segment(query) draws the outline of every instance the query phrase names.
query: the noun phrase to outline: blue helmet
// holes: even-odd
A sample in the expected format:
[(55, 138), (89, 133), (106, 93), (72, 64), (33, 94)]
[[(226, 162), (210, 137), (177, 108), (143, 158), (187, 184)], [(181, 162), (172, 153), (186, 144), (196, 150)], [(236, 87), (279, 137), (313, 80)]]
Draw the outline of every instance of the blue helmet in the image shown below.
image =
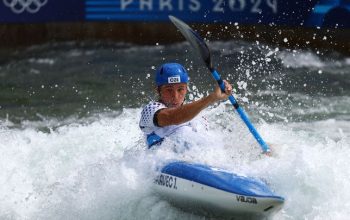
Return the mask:
[(188, 78), (188, 74), (183, 66), (177, 63), (164, 63), (156, 72), (156, 82), (157, 86), (176, 83), (186, 83), (189, 81)]

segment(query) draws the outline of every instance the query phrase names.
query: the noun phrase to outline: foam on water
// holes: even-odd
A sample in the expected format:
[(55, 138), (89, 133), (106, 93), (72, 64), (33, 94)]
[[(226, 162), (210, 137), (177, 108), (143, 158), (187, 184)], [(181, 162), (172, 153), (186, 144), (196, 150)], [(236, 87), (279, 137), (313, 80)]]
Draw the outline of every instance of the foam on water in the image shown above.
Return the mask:
[(310, 67), (321, 68), (325, 66), (326, 64), (316, 55), (311, 52), (297, 52), (293, 53), (287, 52), (281, 52), (278, 56), (278, 57), (285, 62), (282, 63), (286, 66), (292, 66), (293, 68)]
[(140, 106), (148, 101), (156, 65), (167, 60), (174, 60), (185, 64), (191, 75), (189, 87), (189, 100), (195, 100), (212, 90), (212, 78), (202, 76), (208, 70), (191, 55), (188, 42), (165, 46), (137, 46), (122, 44), (88, 44), (77, 47), (75, 43), (44, 45), (27, 49), (24, 53), (16, 53), (7, 58), (0, 67), (0, 76), (5, 83), (2, 92), (5, 101), (0, 105), (0, 185), (0, 219), (206, 219), (210, 217), (191, 214), (175, 208), (152, 192), (151, 188), (156, 168), (167, 160), (176, 158), (215, 166), (245, 175), (264, 179), (277, 194), (286, 198), (284, 208), (271, 219), (347, 219), (350, 214), (350, 183), (349, 178), (350, 132), (348, 76), (349, 58), (336, 55), (329, 56), (309, 51), (283, 49), (258, 43), (253, 44), (244, 41), (210, 42), (215, 63), (234, 85), (237, 99), (249, 113), (261, 135), (273, 147), (273, 157), (262, 156), (259, 146), (229, 104), (207, 109), (203, 113), (209, 123), (209, 130), (202, 129), (198, 135), (184, 134), (177, 138), (192, 144), (190, 149), (172, 147), (182, 145), (177, 142), (165, 141), (162, 148), (151, 151), (145, 150), (144, 138), (138, 127)]
[(2, 172), (0, 176), (0, 208), (0, 219), (187, 219), (205, 219), (206, 217), (185, 212), (173, 207), (166, 201), (153, 194), (151, 188), (155, 167), (164, 160), (174, 158), (204, 163), (231, 170), (238, 173), (261, 178), (267, 181), (276, 193), (286, 198), (285, 207), (272, 219), (345, 219), (350, 213), (350, 204), (348, 200), (350, 196), (349, 168), (350, 142), (350, 126), (347, 121), (329, 120), (306, 123), (261, 123), (256, 125), (261, 134), (274, 150), (274, 156), (268, 157), (260, 154), (260, 148), (236, 115), (223, 104), (217, 108), (205, 110), (204, 115), (209, 120), (209, 131), (204, 135), (192, 138), (193, 147), (182, 154), (175, 154), (171, 148), (162, 148), (150, 152), (145, 150), (145, 145), (142, 134), (137, 126), (140, 109), (125, 109), (121, 112), (106, 114), (99, 114), (87, 119), (68, 119), (62, 123), (53, 119), (47, 121), (48, 131), (42, 131), (43, 122), (25, 122), (17, 129), (8, 121), (0, 121), (0, 164)]
[[(124, 112), (114, 120), (109, 117), (87, 123), (77, 123), (73, 122), (56, 128), (47, 134), (37, 129), (38, 123), (26, 123), (22, 129), (9, 129), (5, 126), (1, 126), (0, 138), (2, 176), (1, 181), (2, 188), (1, 193), (1, 214), (3, 218), (17, 218), (21, 219), (32, 218), (42, 218), (66, 219), (75, 216), (83, 219), (96, 211), (101, 205), (98, 201), (109, 195), (113, 198), (119, 194), (124, 194), (126, 190), (119, 191), (119, 185), (123, 187), (132, 187), (132, 184), (123, 184), (133, 180), (127, 178), (133, 174), (124, 169), (119, 163), (126, 149), (134, 147), (140, 133), (134, 128), (137, 126), (129, 126), (130, 123), (136, 122), (137, 112), (134, 110)], [(115, 185), (116, 193), (102, 191)]]

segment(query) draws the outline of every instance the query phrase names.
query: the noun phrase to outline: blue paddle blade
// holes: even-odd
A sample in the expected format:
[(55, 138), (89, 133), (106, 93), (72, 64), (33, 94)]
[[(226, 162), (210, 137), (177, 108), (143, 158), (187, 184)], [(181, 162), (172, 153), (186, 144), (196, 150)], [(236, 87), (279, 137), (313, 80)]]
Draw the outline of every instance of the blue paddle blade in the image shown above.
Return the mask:
[(169, 18), (173, 23), (180, 31), (187, 41), (189, 41), (192, 46), (197, 50), (194, 51), (198, 51), (203, 60), (206, 64), (209, 69), (211, 70), (213, 69), (211, 61), (211, 56), (210, 51), (205, 41), (190, 27), (187, 24), (173, 16), (169, 16)]

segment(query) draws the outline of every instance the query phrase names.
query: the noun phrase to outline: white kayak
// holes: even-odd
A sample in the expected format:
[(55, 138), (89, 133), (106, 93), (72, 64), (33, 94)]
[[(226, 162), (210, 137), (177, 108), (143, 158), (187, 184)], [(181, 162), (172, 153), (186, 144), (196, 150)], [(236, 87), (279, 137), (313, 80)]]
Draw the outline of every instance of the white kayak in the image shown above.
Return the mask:
[(284, 198), (273, 193), (263, 181), (253, 178), (239, 175), (217, 168), (205, 165), (192, 163), (181, 161), (175, 161), (167, 164), (160, 169), (160, 173), (155, 180), (154, 185), (155, 191), (175, 205), (186, 209), (195, 212), (213, 213), (215, 215), (233, 216), (237, 214), (249, 214), (266, 216), (280, 209), (284, 202)]

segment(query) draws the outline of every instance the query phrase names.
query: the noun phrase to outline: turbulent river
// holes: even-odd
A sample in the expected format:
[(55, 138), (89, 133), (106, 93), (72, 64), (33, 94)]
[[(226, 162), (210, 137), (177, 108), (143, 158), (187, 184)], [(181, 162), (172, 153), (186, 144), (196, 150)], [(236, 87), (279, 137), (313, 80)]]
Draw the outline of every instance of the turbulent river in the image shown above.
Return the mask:
[[(188, 101), (195, 100), (206, 95), (213, 90), (215, 83), (208, 71), (186, 43), (167, 45), (141, 46), (120, 43), (69, 42), (65, 43), (41, 45), (15, 51), (1, 51), (0, 57), (0, 219), (214, 219), (210, 216), (201, 216), (176, 208), (152, 192), (153, 171), (156, 161), (174, 156), (171, 150), (163, 149), (153, 152), (147, 151), (143, 135), (138, 126), (141, 109), (148, 102), (157, 98), (153, 85), (155, 69), (164, 62), (174, 61), (182, 64), (188, 69), (190, 77)], [(350, 214), (350, 161), (350, 58), (339, 54), (307, 50), (293, 50), (255, 42), (235, 41), (215, 41), (208, 43), (214, 58), (213, 62), (223, 77), (229, 80), (235, 88), (235, 95), (266, 142), (270, 144), (274, 152), (272, 157), (262, 156), (258, 145), (229, 103), (225, 102), (209, 107), (200, 114), (208, 119), (209, 130), (205, 138), (193, 137), (194, 147), (178, 157), (265, 179), (276, 193), (286, 198), (285, 205), (272, 219), (347, 219)]]

